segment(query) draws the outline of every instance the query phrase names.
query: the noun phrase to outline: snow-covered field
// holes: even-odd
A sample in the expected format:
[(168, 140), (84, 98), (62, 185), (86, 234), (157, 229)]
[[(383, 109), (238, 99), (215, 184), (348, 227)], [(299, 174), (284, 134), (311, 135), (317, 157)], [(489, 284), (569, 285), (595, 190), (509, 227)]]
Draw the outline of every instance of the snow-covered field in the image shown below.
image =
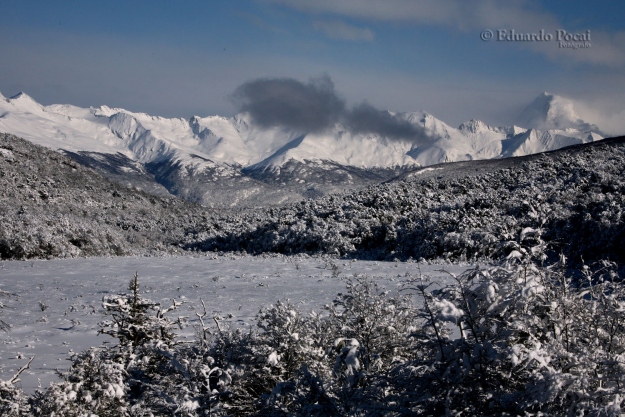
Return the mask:
[[(78, 352), (111, 340), (107, 335), (97, 335), (98, 323), (103, 319), (101, 302), (104, 295), (126, 292), (129, 281), (136, 271), (145, 297), (165, 305), (171, 305), (173, 299), (184, 301), (178, 315), (189, 317), (190, 326), (180, 332), (181, 338), (193, 338), (197, 312), (202, 312), (201, 299), (205, 302), (209, 315), (219, 317), (233, 326), (248, 326), (253, 320), (260, 307), (288, 299), (304, 310), (319, 310), (346, 287), (340, 278), (356, 274), (365, 274), (376, 279), (382, 286), (390, 290), (399, 288), (407, 275), (418, 276), (419, 271), (441, 281), (449, 277), (441, 269), (458, 274), (469, 266), (443, 265), (423, 265), (408, 263), (332, 260), (316, 258), (206, 257), (180, 257), (157, 258), (100, 258), (41, 261), (5, 261), (0, 264), (0, 289), (12, 294), (1, 301), (6, 305), (1, 318), (13, 327), (8, 333), (0, 333), (0, 378), (8, 379), (34, 355), (31, 368), (21, 375), (22, 387), (28, 392), (33, 392), (38, 386), (45, 387), (56, 378), (53, 370), (66, 368), (69, 364), (67, 358), (70, 351)], [(332, 262), (340, 268), (332, 269)]]

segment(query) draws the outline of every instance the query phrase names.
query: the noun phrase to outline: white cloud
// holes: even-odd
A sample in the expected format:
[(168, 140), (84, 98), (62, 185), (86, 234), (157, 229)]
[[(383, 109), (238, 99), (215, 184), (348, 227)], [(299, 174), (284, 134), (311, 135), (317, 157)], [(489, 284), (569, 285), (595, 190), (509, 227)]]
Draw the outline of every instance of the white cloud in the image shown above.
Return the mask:
[[(489, 29), (495, 31), (499, 29), (514, 30), (518, 33), (537, 33), (542, 29), (554, 35), (557, 29), (565, 29), (555, 16), (541, 9), (536, 1), (524, 0), (515, 1), (473, 0), (383, 0), (263, 0), (266, 2), (278, 4), (305, 12), (320, 15), (333, 15), (375, 21), (403, 22), (424, 25), (443, 26), (471, 33), (478, 41), (481, 30)], [(612, 33), (596, 31), (591, 31), (591, 48), (579, 49), (562, 48), (555, 40), (548, 42), (510, 42), (510, 47), (524, 48), (547, 56), (550, 60), (575, 63), (585, 63), (613, 67), (625, 64), (625, 32)]]
[(616, 102), (609, 100), (600, 100), (596, 101), (575, 101), (574, 105), (580, 117), (585, 121), (597, 125), (606, 136), (618, 136), (625, 135), (625, 111), (622, 107), (623, 103)]
[(483, 28), (487, 25), (501, 27), (509, 27), (522, 25), (524, 29), (539, 29), (556, 23), (556, 19), (540, 10), (532, 9), (528, 1), (504, 2), (489, 0), (449, 0), (445, 1), (435, 0), (387, 0), (383, 1), (375, 0), (265, 0), (268, 2), (280, 4), (306, 12), (318, 14), (331, 14), (378, 21), (385, 21), (410, 22), (428, 24), (445, 25), (463, 29), (470, 29)]
[(318, 20), (313, 23), (314, 28), (322, 32), (327, 36), (333, 39), (353, 41), (371, 41), (374, 39), (374, 35), (372, 31), (366, 28), (361, 28), (336, 20)]

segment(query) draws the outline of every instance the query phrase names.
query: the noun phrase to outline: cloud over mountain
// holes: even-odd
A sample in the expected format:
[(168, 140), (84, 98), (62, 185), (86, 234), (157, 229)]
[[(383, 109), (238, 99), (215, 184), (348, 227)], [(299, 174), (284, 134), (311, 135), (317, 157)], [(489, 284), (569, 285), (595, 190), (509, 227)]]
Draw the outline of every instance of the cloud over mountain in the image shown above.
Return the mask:
[(263, 127), (283, 126), (310, 132), (317, 132), (322, 131), (334, 125), (345, 110), (345, 102), (335, 93), (333, 81), (327, 76), (311, 79), (307, 84), (291, 78), (256, 79), (246, 82), (237, 88), (233, 97), (241, 112), (248, 112), (257, 124)]
[(516, 124), (523, 127), (541, 130), (558, 129), (565, 129), (570, 128), (585, 131), (599, 132), (599, 128), (595, 125), (587, 123), (579, 117), (574, 108), (573, 102), (562, 97), (544, 92), (535, 99), (531, 104), (526, 107), (517, 119)]
[(417, 141), (427, 140), (428, 136), (422, 127), (400, 119), (388, 112), (379, 110), (364, 101), (350, 109), (334, 88), (334, 84), (328, 75), (311, 79), (306, 83), (290, 78), (264, 78), (251, 80), (238, 87), (232, 97), (240, 112), (248, 112), (256, 124), (266, 128), (270, 127), (281, 126), (309, 133), (318, 133), (330, 129), (337, 123), (341, 123), (353, 133), (376, 134), (392, 139), (409, 139)]
[(431, 140), (422, 127), (397, 118), (387, 111), (381, 111), (366, 103), (361, 103), (353, 108), (345, 114), (345, 122), (348, 128), (354, 133), (374, 133), (392, 139), (412, 139), (416, 142)]

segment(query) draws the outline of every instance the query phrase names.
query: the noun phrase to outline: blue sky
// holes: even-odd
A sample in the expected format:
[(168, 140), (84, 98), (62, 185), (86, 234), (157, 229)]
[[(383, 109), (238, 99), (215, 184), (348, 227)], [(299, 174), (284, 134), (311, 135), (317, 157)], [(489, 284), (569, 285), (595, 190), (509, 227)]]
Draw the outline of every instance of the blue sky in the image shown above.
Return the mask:
[[(573, 99), (580, 115), (606, 130), (619, 133), (625, 117), (625, 2), (599, 1), (382, 0), (238, 0), (64, 1), (4, 0), (0, 1), (0, 91), (5, 97), (24, 91), (43, 104), (66, 103), (87, 107), (105, 105), (170, 117), (233, 115), (237, 109), (230, 96), (238, 86), (253, 79), (289, 77), (305, 82), (314, 77), (329, 76), (344, 99), (352, 105), (365, 101), (376, 107), (396, 111), (425, 110), (454, 126), (473, 117), (497, 125), (512, 123), (523, 107), (544, 90)], [(554, 33), (559, 29), (571, 34), (591, 31), (591, 47), (574, 50), (560, 47), (557, 41), (529, 42), (482, 41), (479, 34), (488, 29), (496, 35), (498, 30), (514, 30), (518, 33)]]

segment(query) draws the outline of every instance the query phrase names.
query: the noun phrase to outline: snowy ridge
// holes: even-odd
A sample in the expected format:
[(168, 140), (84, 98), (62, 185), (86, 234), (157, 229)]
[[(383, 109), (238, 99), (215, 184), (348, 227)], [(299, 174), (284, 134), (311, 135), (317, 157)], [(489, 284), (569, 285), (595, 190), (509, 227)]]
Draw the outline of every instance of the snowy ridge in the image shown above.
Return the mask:
[[(402, 139), (391, 139), (372, 134), (352, 133), (338, 123), (331, 131), (320, 134), (309, 134), (278, 127), (268, 129), (256, 127), (246, 113), (230, 118), (215, 116), (203, 117), (193, 116), (188, 120), (157, 117), (104, 106), (86, 109), (68, 105), (42, 106), (23, 92), (12, 98), (1, 100), (0, 105), (4, 115), (0, 122), (0, 130), (19, 135), (44, 146), (69, 150), (114, 153), (120, 152), (142, 163), (174, 157), (179, 161), (198, 163), (188, 156), (193, 154), (216, 163), (243, 166), (280, 166), (288, 161), (329, 160), (341, 164), (367, 168), (412, 165), (430, 165), (442, 162), (469, 159), (484, 159), (502, 156), (503, 142), (513, 137), (531, 139), (526, 129), (518, 127), (492, 127), (478, 120), (472, 120), (454, 128), (425, 112), (400, 113), (394, 116), (416, 125), (423, 126), (431, 140), (425, 143)], [(541, 121), (553, 127), (547, 130), (551, 136), (561, 138), (552, 142), (544, 141), (545, 149), (528, 146), (522, 148), (535, 153), (570, 143), (564, 138), (569, 138), (576, 143), (594, 133), (593, 140), (601, 138), (589, 124), (587, 130), (572, 128), (564, 125), (580, 122), (569, 103), (560, 97), (543, 94), (521, 115), (527, 127), (538, 130), (535, 126)]]
[[(425, 112), (389, 113), (392, 117), (410, 124), (425, 132), (426, 138), (391, 138), (369, 133), (354, 133), (339, 123), (325, 132), (313, 133), (303, 132), (283, 127), (264, 128), (256, 125), (250, 115), (243, 113), (230, 118), (216, 116), (183, 118), (164, 118), (105, 106), (86, 108), (59, 104), (43, 106), (23, 92), (9, 99), (0, 98), (0, 132), (11, 133), (46, 147), (74, 152), (121, 154), (139, 163), (155, 166), (168, 165), (167, 177), (158, 182), (172, 182), (167, 188), (174, 194), (180, 194), (180, 186), (171, 185), (181, 178), (212, 181), (242, 176), (242, 169), (250, 175), (263, 174), (262, 181), (268, 185), (279, 180), (269, 173), (279, 174), (283, 168), (296, 164), (300, 173), (307, 173), (301, 167), (312, 163), (316, 169), (335, 170), (337, 166), (351, 167), (358, 170), (410, 168), (454, 161), (488, 159), (522, 155), (556, 149), (560, 147), (602, 139), (596, 126), (585, 123), (577, 117), (570, 102), (558, 96), (542, 94), (521, 114), (519, 126), (493, 127), (478, 120), (471, 120), (455, 128)], [(308, 187), (341, 182), (324, 175), (324, 180), (315, 180), (298, 174), (290, 178), (299, 188), (293, 191), (302, 194)], [(244, 193), (258, 194), (263, 186), (257, 184)], [(194, 198), (203, 203), (206, 192), (197, 191)], [(363, 184), (372, 181), (364, 175)]]
[(542, 131), (531, 129), (506, 141), (506, 146), (503, 152), (503, 157), (514, 156), (522, 156), (557, 149), (568, 146), (591, 142), (603, 138), (597, 134), (590, 132), (584, 132), (573, 129)]

